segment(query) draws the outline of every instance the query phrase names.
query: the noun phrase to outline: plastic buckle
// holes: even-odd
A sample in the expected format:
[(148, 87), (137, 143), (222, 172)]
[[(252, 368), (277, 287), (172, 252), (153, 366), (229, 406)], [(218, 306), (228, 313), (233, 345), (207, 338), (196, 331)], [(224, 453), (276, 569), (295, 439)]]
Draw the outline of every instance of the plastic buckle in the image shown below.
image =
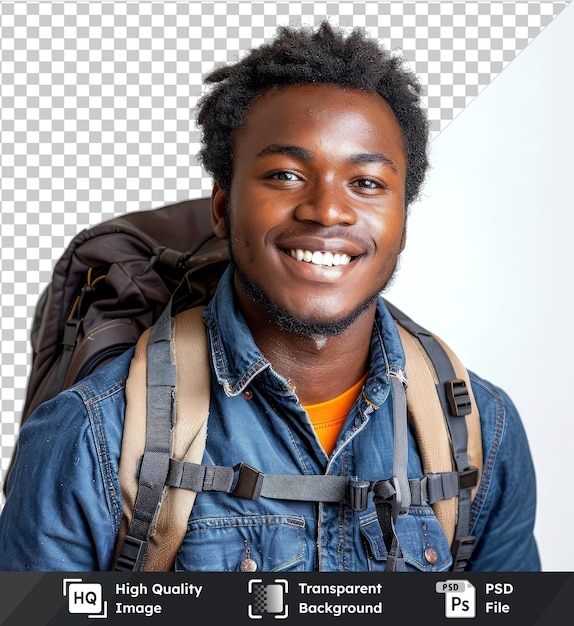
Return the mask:
[(465, 568), (469, 560), (473, 550), (475, 542), (475, 538), (472, 536), (466, 536), (455, 539), (452, 546), (452, 550), (453, 562), (452, 571), (464, 571)]
[(348, 482), (350, 506), (352, 510), (357, 512), (364, 511), (367, 507), (370, 484), (368, 481), (361, 481), (357, 479), (354, 479)]
[(382, 506), (388, 508), (393, 519), (396, 520), (399, 511), (397, 493), (398, 484), (395, 483), (394, 479), (388, 479), (377, 481), (373, 484), (374, 502), (376, 507)]
[(471, 466), (459, 473), (459, 490), (471, 488), (477, 485), (478, 481), (478, 468)]
[(148, 541), (143, 541), (131, 536), (126, 536), (122, 545), (115, 568), (115, 571), (129, 572), (140, 571), (147, 553)]
[(66, 348), (74, 348), (76, 344), (79, 333), (80, 327), (81, 322), (75, 318), (71, 320), (67, 320), (65, 324), (63, 338), (61, 344)]
[(446, 395), (452, 415), (460, 417), (471, 413), (472, 407), (469, 393), (465, 381), (460, 379), (454, 379), (456, 380), (445, 381), (445, 387)]
[(242, 462), (233, 468), (238, 472), (238, 479), (231, 493), (235, 497), (240, 497), (255, 500), (260, 497), (263, 480), (264, 475), (260, 472), (252, 467)]

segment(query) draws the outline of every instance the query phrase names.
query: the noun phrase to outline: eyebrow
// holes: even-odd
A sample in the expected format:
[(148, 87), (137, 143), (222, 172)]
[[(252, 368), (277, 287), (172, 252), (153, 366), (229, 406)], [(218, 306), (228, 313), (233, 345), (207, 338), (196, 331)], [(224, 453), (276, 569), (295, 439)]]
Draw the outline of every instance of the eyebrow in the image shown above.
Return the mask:
[[(276, 154), (280, 154), (293, 157), (303, 161), (310, 161), (313, 157), (313, 153), (307, 149), (291, 145), (275, 144), (271, 144), (257, 154), (258, 157), (262, 157)], [(350, 164), (375, 163), (381, 163), (390, 166), (395, 173), (397, 173), (397, 169), (391, 158), (384, 154), (380, 153), (360, 153), (349, 156), (348, 161)]]
[(289, 156), (305, 161), (310, 161), (313, 157), (313, 153), (307, 149), (291, 145), (271, 144), (258, 153), (257, 156), (260, 157), (278, 154)]
[(386, 155), (381, 153), (361, 153), (353, 155), (349, 158), (349, 163), (353, 164), (370, 163), (381, 163), (390, 166), (395, 173), (397, 173), (397, 169), (392, 159)]

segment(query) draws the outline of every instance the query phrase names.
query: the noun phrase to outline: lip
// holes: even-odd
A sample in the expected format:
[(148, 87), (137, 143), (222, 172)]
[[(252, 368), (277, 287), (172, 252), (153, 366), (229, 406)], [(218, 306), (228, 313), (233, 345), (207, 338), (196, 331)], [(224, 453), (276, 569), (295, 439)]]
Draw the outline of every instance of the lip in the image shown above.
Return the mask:
[(350, 255), (337, 253), (333, 253), (326, 251), (315, 251), (299, 249), (284, 250), (283, 251), (296, 260), (328, 267), (332, 266), (347, 265), (354, 259)]
[(290, 255), (290, 250), (286, 250), (282, 248), (278, 248), (279, 261), (287, 271), (290, 276), (298, 283), (302, 281), (317, 283), (325, 285), (336, 283), (342, 280), (346, 280), (349, 273), (352, 272), (356, 264), (357, 257), (352, 257), (350, 262), (346, 264), (336, 265), (319, 265), (312, 263), (298, 260)]
[[(285, 278), (299, 282), (304, 281), (326, 286), (348, 280), (349, 275), (354, 271), (358, 263), (369, 251), (368, 242), (363, 242), (354, 237), (346, 236), (340, 233), (324, 234), (300, 231), (298, 232), (284, 233), (273, 240), (273, 245), (278, 257), (278, 261), (286, 272)], [(345, 255), (351, 258), (350, 262), (337, 265), (321, 265), (295, 259), (291, 255), (291, 250), (298, 250)]]
[(365, 247), (354, 241), (342, 238), (305, 237), (292, 237), (281, 240), (275, 242), (275, 244), (281, 251), (289, 253), (290, 250), (308, 250), (312, 252), (329, 252), (333, 254), (344, 254), (349, 256), (353, 259), (357, 257), (362, 256), (366, 253)]

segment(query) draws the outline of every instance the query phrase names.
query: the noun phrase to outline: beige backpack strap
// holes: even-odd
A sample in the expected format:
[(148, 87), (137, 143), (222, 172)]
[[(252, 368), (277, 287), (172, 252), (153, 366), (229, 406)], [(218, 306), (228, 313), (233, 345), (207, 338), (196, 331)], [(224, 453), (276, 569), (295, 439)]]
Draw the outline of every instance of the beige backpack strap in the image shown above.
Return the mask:
[[(436, 388), (438, 381), (431, 359), (417, 338), (397, 323), (406, 357), (407, 399), (409, 418), (418, 443), (424, 473), (435, 473), (455, 471), (449, 431)], [(479, 478), (482, 468), (482, 449), (480, 420), (467, 371), (455, 354), (441, 339), (433, 335), (444, 349), (450, 359), (457, 377), (466, 382), (472, 405), (472, 410), (470, 414), (460, 418), (466, 420), (468, 435), (468, 444), (467, 453), (470, 465), (479, 469)], [(454, 541), (457, 513), (457, 497), (433, 503), (433, 509), (443, 528), (450, 544)], [(473, 487), (472, 498), (478, 488)]]
[[(175, 404), (175, 422), (171, 437), (172, 446), (171, 455), (174, 459), (195, 463), (201, 463), (205, 446), (210, 395), (210, 371), (206, 330), (201, 316), (202, 306), (182, 312), (172, 319), (171, 353), (173, 362), (177, 364)], [(114, 559), (114, 567), (129, 527), (138, 488), (137, 470), (145, 448), (146, 436), (146, 393), (147, 347), (151, 329), (147, 329), (141, 337), (136, 346), (126, 385), (126, 410), (119, 473), (123, 502), (123, 516)], [(144, 571), (166, 571), (172, 569), (176, 554), (184, 538), (196, 493), (185, 489), (165, 487), (159, 509), (156, 513), (149, 536)]]

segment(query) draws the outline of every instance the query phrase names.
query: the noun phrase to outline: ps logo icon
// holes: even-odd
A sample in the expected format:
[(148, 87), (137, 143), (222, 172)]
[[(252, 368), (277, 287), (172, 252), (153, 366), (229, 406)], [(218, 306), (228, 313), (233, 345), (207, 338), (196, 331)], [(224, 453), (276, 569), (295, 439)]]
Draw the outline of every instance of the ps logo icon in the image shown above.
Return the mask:
[(103, 592), (101, 583), (91, 583), (83, 582), (82, 579), (63, 579), (63, 595), (68, 598), (68, 611), (72, 614), (84, 614), (91, 618), (107, 618), (107, 601), (103, 601)]
[(448, 580), (436, 583), (436, 592), (445, 594), (445, 617), (450, 618), (476, 618), (476, 588), (467, 580)]

